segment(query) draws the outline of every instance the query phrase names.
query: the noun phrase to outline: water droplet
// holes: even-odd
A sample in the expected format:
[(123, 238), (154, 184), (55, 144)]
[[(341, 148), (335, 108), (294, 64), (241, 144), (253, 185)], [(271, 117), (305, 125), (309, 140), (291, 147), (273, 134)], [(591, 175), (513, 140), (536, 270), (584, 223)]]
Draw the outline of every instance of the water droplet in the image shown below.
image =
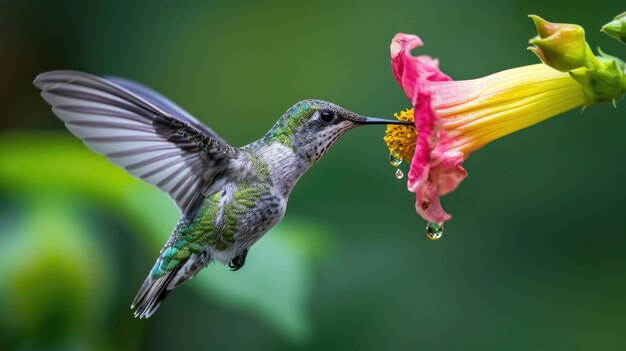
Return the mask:
[(398, 179), (402, 179), (404, 177), (404, 173), (401, 171), (403, 170), (397, 169), (395, 173), (395, 178)]
[(444, 225), (443, 222), (437, 223), (432, 222), (428, 222), (426, 228), (426, 234), (428, 239), (433, 240), (437, 240), (441, 238), (443, 234), (444, 229)]
[(402, 160), (400, 156), (393, 153), (390, 153), (389, 160), (390, 164), (394, 167), (398, 167), (402, 162)]

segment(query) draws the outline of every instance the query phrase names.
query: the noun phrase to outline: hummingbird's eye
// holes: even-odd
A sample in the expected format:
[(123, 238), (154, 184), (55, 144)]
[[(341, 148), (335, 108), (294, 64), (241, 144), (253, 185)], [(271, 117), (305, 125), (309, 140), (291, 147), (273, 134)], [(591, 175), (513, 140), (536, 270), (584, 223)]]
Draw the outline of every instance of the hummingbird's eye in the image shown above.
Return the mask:
[(335, 116), (332, 112), (326, 111), (322, 111), (320, 114), (320, 119), (323, 121), (327, 123), (331, 122), (334, 118)]

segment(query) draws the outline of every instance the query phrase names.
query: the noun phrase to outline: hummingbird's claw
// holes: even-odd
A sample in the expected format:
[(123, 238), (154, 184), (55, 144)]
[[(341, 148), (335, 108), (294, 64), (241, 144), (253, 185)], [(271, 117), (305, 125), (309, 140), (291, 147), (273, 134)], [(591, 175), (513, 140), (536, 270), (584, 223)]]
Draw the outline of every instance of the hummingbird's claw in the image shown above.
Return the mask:
[(242, 253), (232, 259), (230, 263), (228, 265), (230, 269), (231, 267), (231, 271), (236, 271), (240, 269), (245, 263), (246, 258), (248, 253), (248, 249), (245, 249)]

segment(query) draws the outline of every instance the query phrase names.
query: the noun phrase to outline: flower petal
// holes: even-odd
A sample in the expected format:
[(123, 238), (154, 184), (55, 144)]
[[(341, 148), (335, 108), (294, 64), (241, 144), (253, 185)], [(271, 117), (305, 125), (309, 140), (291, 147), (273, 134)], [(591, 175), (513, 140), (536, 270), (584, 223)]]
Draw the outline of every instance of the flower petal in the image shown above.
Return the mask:
[(456, 189), (459, 184), (468, 174), (462, 167), (464, 154), (455, 150), (449, 150), (448, 145), (450, 139), (443, 130), (443, 123), (433, 110), (431, 104), (434, 82), (451, 81), (451, 78), (439, 70), (438, 61), (428, 56), (412, 56), (411, 50), (424, 44), (420, 38), (414, 35), (399, 33), (394, 37), (391, 46), (392, 67), (397, 80), (414, 106), (414, 119), (418, 135), (416, 147), (408, 177), (408, 186), (409, 190), (416, 193), (416, 210), (425, 219), (432, 222), (441, 222), (451, 219), (450, 215), (442, 208), (439, 197)]
[(461, 181), (467, 176), (467, 172), (463, 169), (462, 164), (464, 157), (463, 153), (456, 151), (450, 151), (448, 145), (450, 139), (442, 129), (442, 122), (434, 113), (430, 104), (431, 96), (429, 90), (423, 90), (418, 94), (415, 109), (415, 119), (416, 127), (419, 131), (416, 148), (408, 176), (408, 189), (416, 194), (416, 211), (425, 219), (432, 222), (441, 222), (449, 220), (451, 216), (442, 208), (439, 197), (455, 190)]
[(412, 49), (422, 46), (423, 43), (419, 36), (401, 33), (397, 33), (394, 37), (390, 46), (393, 71), (398, 82), (404, 90), (408, 98), (415, 106), (419, 90), (419, 86), (428, 82), (441, 81), (448, 81), (452, 79), (438, 69), (438, 60), (426, 55), (414, 56), (410, 53)]

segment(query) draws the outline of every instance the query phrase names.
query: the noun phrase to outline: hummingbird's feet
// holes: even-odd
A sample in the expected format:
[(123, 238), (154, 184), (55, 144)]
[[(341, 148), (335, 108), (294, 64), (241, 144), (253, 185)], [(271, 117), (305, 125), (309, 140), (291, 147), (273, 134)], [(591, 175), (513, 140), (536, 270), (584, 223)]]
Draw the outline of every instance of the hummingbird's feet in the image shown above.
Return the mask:
[(248, 249), (245, 249), (241, 254), (237, 256), (232, 259), (228, 266), (231, 268), (231, 271), (236, 271), (240, 269), (245, 263), (246, 258), (248, 253)]

